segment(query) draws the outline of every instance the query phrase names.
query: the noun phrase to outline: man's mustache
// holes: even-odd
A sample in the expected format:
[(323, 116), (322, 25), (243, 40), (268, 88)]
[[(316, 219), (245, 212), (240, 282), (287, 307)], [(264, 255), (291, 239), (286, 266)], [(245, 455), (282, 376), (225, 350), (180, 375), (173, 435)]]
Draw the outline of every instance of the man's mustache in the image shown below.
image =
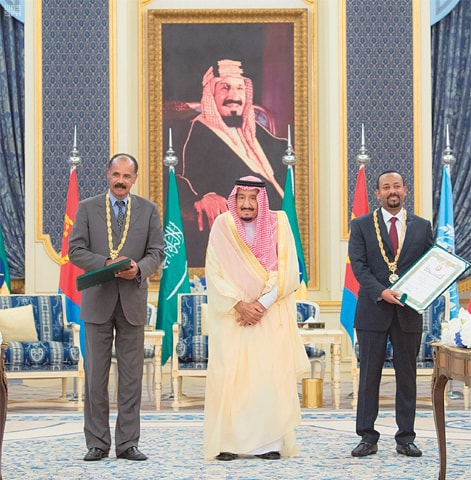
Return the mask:
[(237, 104), (241, 106), (242, 106), (242, 101), (240, 100), (231, 99), (227, 99), (223, 101), (223, 106), (226, 106), (230, 104)]
[(121, 183), (116, 183), (115, 186), (115, 188), (126, 188), (126, 185)]

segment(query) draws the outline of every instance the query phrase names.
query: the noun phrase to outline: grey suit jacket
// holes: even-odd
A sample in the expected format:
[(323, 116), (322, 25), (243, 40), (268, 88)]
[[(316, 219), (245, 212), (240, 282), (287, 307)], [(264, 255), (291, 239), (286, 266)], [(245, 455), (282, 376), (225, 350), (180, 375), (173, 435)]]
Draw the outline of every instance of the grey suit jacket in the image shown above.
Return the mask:
[[(380, 299), (381, 292), (390, 286), (389, 278), (390, 272), (381, 254), (374, 226), (373, 214), (370, 213), (352, 220), (349, 244), (349, 256), (353, 272), (360, 285), (359, 294), (354, 323), (354, 328), (373, 331), (386, 331), (389, 327), (393, 318), (394, 310), (396, 310), (401, 327), (405, 332), (422, 332), (422, 316), (407, 306), (401, 307), (391, 304)], [(432, 246), (433, 240), (432, 231), (430, 222), (413, 214), (408, 214), (406, 224), (406, 232), (401, 252), (398, 261), (397, 275), (401, 275), (421, 256)], [(392, 247), (387, 229), (379, 208), (378, 213), (378, 222), (385, 252), (391, 262), (394, 257)]]
[[(144, 325), (146, 321), (148, 279), (159, 267), (163, 259), (163, 233), (161, 221), (155, 204), (138, 196), (131, 195), (131, 213), (129, 229), (126, 241), (119, 254), (135, 260), (139, 267), (140, 273), (139, 281), (135, 280), (114, 279), (102, 285), (91, 287), (82, 292), (81, 317), (83, 321), (97, 324), (104, 323), (110, 318), (119, 296), (125, 317), (132, 325)], [(71, 262), (87, 272), (103, 267), (110, 255), (108, 241), (108, 234), (106, 216), (106, 193), (79, 202), (76, 218), (69, 241), (69, 257)], [(111, 208), (111, 217), (113, 248), (116, 248), (120, 240), (119, 229), (114, 213)]]

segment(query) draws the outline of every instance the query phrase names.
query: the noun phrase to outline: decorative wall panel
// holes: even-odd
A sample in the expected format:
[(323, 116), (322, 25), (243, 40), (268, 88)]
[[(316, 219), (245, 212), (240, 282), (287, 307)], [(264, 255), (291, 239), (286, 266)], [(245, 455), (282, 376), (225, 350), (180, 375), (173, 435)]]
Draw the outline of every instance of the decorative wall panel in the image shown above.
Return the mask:
[(347, 134), (348, 207), (350, 213), (358, 168), (356, 158), (361, 142), (361, 123), (365, 125), (365, 142), (372, 161), (366, 169), (367, 185), (369, 195), (370, 211), (378, 205), (374, 192), (377, 175), (386, 169), (395, 169), (401, 172), (409, 189), (406, 205), (412, 211), (414, 207), (413, 185), (414, 179), (414, 133), (413, 60), (413, 21), (412, 0), (379, 1), (375, 0), (346, 0)]
[(80, 198), (85, 198), (104, 191), (106, 187), (105, 169), (109, 156), (110, 135), (109, 76), (109, 13), (108, 0), (42, 0), (42, 43), (41, 48), (42, 64), (42, 199), (41, 205), (43, 222), (43, 233), (50, 236), (52, 247), (56, 254), (60, 252), (69, 175), (69, 166), (67, 162), (73, 146), (74, 125), (77, 125), (77, 146), (83, 162), (77, 171), (78, 175)]

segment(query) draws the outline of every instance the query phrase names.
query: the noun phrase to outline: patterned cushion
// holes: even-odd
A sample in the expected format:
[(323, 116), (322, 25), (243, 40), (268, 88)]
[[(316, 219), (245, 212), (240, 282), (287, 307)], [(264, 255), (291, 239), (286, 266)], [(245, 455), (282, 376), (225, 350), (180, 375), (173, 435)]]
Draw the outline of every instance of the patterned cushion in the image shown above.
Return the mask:
[(55, 342), (11, 342), (5, 352), (5, 366), (7, 371), (48, 370), (54, 371), (61, 370), (75, 370), (79, 360), (79, 348), (69, 343)]
[(72, 329), (64, 329), (63, 310), (63, 300), (61, 295), (4, 295), (0, 297), (0, 308), (12, 308), (32, 304), (39, 341), (47, 341), (68, 342), (72, 341)]
[(71, 324), (64, 327), (63, 296), (59, 295), (10, 295), (0, 296), (0, 308), (5, 309), (32, 304), (36, 328), (38, 335), (38, 341), (30, 342), (10, 342), (8, 348), (5, 349), (5, 371), (27, 371), (44, 370), (48, 371), (69, 370), (77, 370), (79, 359), (79, 347), (73, 345), (73, 333)]
[(309, 359), (314, 358), (318, 358), (325, 357), (326, 354), (324, 350), (315, 347), (311, 345), (305, 345), (306, 352), (307, 354)]
[(315, 319), (316, 315), (316, 310), (315, 306), (309, 303), (305, 303), (301, 301), (300, 301), (296, 303), (297, 313), (297, 321), (298, 323), (305, 322), (311, 317)]
[(194, 335), (194, 336), (183, 338), (177, 343), (176, 350), (178, 356), (180, 361), (185, 363), (192, 362), (202, 363), (207, 362), (208, 358), (208, 337), (205, 335)]

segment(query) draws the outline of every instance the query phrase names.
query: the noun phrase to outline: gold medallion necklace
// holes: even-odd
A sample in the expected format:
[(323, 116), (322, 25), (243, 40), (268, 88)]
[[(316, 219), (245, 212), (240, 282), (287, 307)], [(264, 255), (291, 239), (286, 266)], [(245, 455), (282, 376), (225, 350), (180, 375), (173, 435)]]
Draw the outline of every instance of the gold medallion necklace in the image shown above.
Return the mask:
[(395, 273), (397, 269), (397, 262), (400, 255), (405, 235), (405, 228), (406, 224), (407, 214), (406, 210), (404, 210), (401, 229), (400, 239), (397, 251), (394, 259), (391, 263), (385, 252), (383, 243), (380, 232), (378, 221), (377, 213), (379, 209), (376, 209), (373, 214), (375, 230), (380, 251), (384, 260), (387, 265), (390, 272), (389, 280), (391, 284), (395, 282), (399, 279), (399, 276)]
[(111, 201), (108, 193), (106, 196), (106, 217), (107, 223), (108, 241), (110, 254), (110, 258), (114, 260), (118, 257), (119, 253), (125, 244), (129, 228), (131, 211), (131, 197), (129, 194), (126, 211), (126, 217), (125, 224), (120, 243), (116, 249), (113, 248), (112, 230), (111, 223)]

